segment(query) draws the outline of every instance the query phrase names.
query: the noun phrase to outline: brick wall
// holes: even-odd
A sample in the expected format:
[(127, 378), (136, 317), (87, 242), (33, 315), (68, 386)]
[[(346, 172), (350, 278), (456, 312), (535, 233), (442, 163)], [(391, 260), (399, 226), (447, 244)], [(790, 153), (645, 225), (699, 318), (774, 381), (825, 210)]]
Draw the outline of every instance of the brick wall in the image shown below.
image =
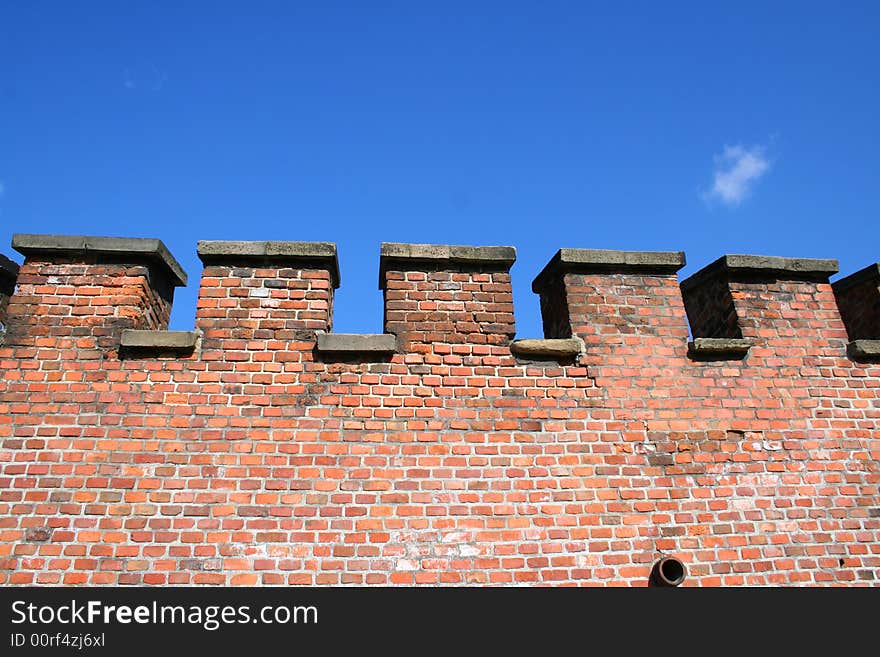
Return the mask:
[(848, 333), (851, 340), (869, 339), (880, 339), (880, 266), (876, 263), (838, 281), (833, 286), (840, 312), (847, 326)]
[[(548, 338), (580, 337), (586, 350), (566, 357), (529, 356), (511, 348), (514, 326), (510, 277), (513, 248), (385, 244), (379, 257), (387, 333), (396, 335), (396, 351), (322, 350), (317, 338), (331, 330), (333, 289), (340, 284), (334, 245), (272, 242), (205, 242), (195, 331), (183, 336), (163, 331), (180, 269), (160, 243), (28, 236), (17, 244), (26, 257), (6, 319), (12, 339), (0, 347), (0, 581), (9, 584), (497, 584), (647, 585), (653, 564), (668, 555), (687, 566), (685, 585), (880, 584), (880, 364), (869, 354), (877, 336), (878, 285), (831, 286), (835, 261), (726, 256), (678, 285), (684, 254), (561, 250), (535, 280)], [(688, 317), (693, 338), (735, 338), (747, 342), (743, 353), (689, 349)]]
[(381, 257), (380, 287), (384, 292), (385, 314), (385, 331), (399, 336), (407, 351), (429, 351), (438, 343), (459, 345), (460, 351), (466, 345), (507, 345), (515, 333), (511, 280), (508, 271), (515, 259), (515, 250), (509, 247), (456, 247), (394, 244), (384, 246)]

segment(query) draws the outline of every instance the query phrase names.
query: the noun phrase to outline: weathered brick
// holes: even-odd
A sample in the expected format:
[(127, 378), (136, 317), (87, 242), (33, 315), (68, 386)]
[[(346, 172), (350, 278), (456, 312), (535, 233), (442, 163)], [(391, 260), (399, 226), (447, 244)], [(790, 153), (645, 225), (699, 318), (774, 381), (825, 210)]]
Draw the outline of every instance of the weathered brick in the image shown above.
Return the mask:
[[(536, 280), (547, 338), (570, 338), (578, 350), (510, 353), (514, 327), (510, 274), (512, 249), (391, 245), (380, 259), (387, 331), (398, 335), (398, 352), (320, 354), (315, 333), (332, 329), (333, 291), (339, 280), (332, 245), (260, 242), (208, 248), (195, 319), (201, 338), (193, 352), (116, 353), (123, 328), (165, 329), (171, 297), (160, 289), (165, 265), (140, 255), (30, 251), (18, 275), (5, 322), (10, 327), (0, 360), (0, 582), (29, 585), (648, 585), (652, 566), (661, 556), (676, 556), (688, 566), (686, 585), (880, 585), (880, 477), (880, 366), (847, 356), (848, 341), (878, 339), (874, 269), (832, 290), (832, 262), (727, 256), (689, 283), (676, 277), (682, 254), (563, 250)], [(748, 341), (743, 350), (688, 350), (688, 320), (693, 337)]]

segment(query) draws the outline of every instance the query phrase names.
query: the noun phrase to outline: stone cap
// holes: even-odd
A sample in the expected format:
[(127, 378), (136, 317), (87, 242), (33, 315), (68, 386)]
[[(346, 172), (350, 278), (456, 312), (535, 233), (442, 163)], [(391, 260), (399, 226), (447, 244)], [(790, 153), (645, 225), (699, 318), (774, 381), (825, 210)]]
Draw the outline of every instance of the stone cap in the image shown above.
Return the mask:
[(407, 262), (411, 265), (415, 263), (428, 263), (436, 265), (451, 264), (466, 264), (479, 265), (507, 270), (512, 266), (516, 259), (516, 248), (508, 246), (474, 246), (392, 243), (382, 242), (380, 249), (379, 289), (385, 289), (385, 272)]
[(848, 355), (855, 360), (875, 360), (880, 359), (880, 340), (856, 340), (849, 343), (847, 347)]
[(145, 330), (125, 329), (121, 335), (120, 347), (138, 349), (172, 350), (179, 351), (191, 350), (195, 347), (199, 334), (195, 331), (177, 331)]
[(318, 351), (324, 353), (350, 353), (354, 352), (375, 353), (389, 353), (397, 351), (397, 337), (392, 334), (352, 334), (318, 333), (316, 346)]
[(577, 337), (560, 339), (520, 339), (510, 342), (510, 348), (512, 353), (525, 359), (534, 359), (545, 358), (558, 359), (573, 358), (584, 352), (585, 346), (582, 340)]
[(15, 280), (17, 277), (19, 269), (19, 265), (4, 255), (0, 254), (0, 280)]
[(628, 251), (595, 249), (561, 248), (532, 282), (532, 290), (537, 293), (541, 290), (549, 279), (564, 272), (588, 273), (611, 273), (638, 272), (654, 274), (673, 274), (686, 265), (685, 252), (643, 251)]
[(116, 258), (134, 257), (149, 260), (163, 267), (174, 286), (184, 286), (188, 282), (186, 273), (161, 240), (153, 238), (130, 238), (33, 234), (20, 234), (13, 234), (12, 247), (25, 256), (45, 254), (52, 254), (68, 256), (83, 255), (101, 255)]
[(874, 263), (852, 274), (838, 280), (831, 285), (836, 293), (841, 292), (853, 286), (869, 280), (874, 280), (880, 283), (880, 263)]
[(792, 258), (788, 257), (730, 254), (716, 260), (681, 282), (681, 288), (685, 290), (697, 287), (703, 283), (724, 273), (733, 277), (753, 275), (762, 275), (774, 277), (781, 280), (826, 280), (840, 269), (837, 259)]
[(753, 340), (741, 338), (696, 338), (688, 344), (688, 355), (694, 358), (705, 357), (727, 356), (741, 358), (747, 353), (753, 344)]
[(341, 281), (339, 271), (336, 244), (329, 242), (268, 241), (246, 241), (200, 240), (197, 244), (197, 253), (203, 264), (238, 264), (255, 261), (295, 263), (301, 264), (310, 263), (329, 270), (333, 287), (338, 288)]

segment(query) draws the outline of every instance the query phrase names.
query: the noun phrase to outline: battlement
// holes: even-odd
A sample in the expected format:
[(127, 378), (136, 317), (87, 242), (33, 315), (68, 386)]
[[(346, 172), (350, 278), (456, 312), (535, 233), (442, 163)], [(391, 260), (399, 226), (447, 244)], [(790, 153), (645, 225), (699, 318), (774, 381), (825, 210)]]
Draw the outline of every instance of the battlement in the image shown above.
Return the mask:
[(437, 343), (506, 345), (515, 334), (512, 287), (509, 271), (516, 258), (515, 248), (501, 246), (483, 247), (382, 243), (380, 259), (380, 287), (384, 292), (385, 309), (384, 316), (385, 331), (398, 336), (405, 350), (423, 349)]
[(204, 332), (205, 348), (222, 350), (230, 340), (253, 339), (273, 341), (292, 341), (304, 336), (314, 340), (314, 331), (331, 331), (333, 292), (340, 284), (340, 279), (335, 244), (321, 242), (236, 241), (200, 241), (197, 252), (205, 267), (202, 273), (196, 315), (196, 328)]
[[(796, 332), (819, 345), (844, 337), (836, 318), (843, 320), (851, 342), (862, 344), (880, 337), (880, 276), (875, 264), (828, 287), (829, 277), (838, 271), (837, 260), (725, 255), (679, 283), (676, 274), (686, 263), (684, 252), (642, 252), (561, 248), (534, 279), (531, 287), (539, 296), (546, 340), (579, 338), (591, 355), (632, 350), (638, 341), (661, 342), (680, 357), (743, 358), (752, 345)], [(89, 328), (108, 337), (107, 346), (116, 346), (124, 329), (165, 330), (175, 287), (186, 283), (186, 274), (160, 240), (70, 236), (15, 235), (12, 246), (27, 257), (21, 274), (10, 260), (4, 269), (5, 299), (12, 297), (11, 275), (15, 274), (21, 287), (6, 315), (16, 341), (28, 340), (65, 326), (78, 335)], [(332, 335), (334, 290), (342, 283), (335, 245), (327, 242), (199, 241), (196, 252), (203, 263), (195, 325), (209, 349), (224, 349), (224, 341), (254, 338), (316, 345), (318, 332)], [(439, 344), (485, 345), (506, 354), (516, 333), (510, 268), (516, 258), (515, 247), (383, 243), (379, 252), (379, 288), (384, 291), (384, 333), (395, 338), (393, 352), (427, 352)], [(381, 349), (370, 343), (363, 349), (317, 350), (355, 357), (390, 353), (385, 341)], [(554, 351), (534, 348), (518, 350), (520, 357)], [(850, 346), (849, 354), (870, 357), (870, 350)]]
[(175, 287), (187, 284), (186, 274), (161, 241), (157, 239), (15, 234), (11, 245), (26, 258), (16, 276), (16, 288), (7, 305), (7, 343), (23, 344), (45, 336), (91, 337), (94, 342), (106, 347), (117, 346), (120, 332), (126, 328), (163, 329), (167, 327)]
[[(724, 255), (683, 281), (681, 285), (686, 311), (695, 337), (712, 339), (721, 349), (704, 348), (702, 353), (712, 356), (723, 350), (744, 356), (752, 344), (766, 342), (767, 338), (791, 336), (797, 333), (812, 341), (816, 347), (827, 338), (840, 338), (839, 331), (833, 330), (837, 315), (830, 305), (827, 293), (829, 277), (838, 271), (837, 260), (743, 255)], [(696, 340), (691, 346), (692, 352), (699, 353)]]
[(682, 340), (688, 333), (681, 314), (677, 310), (674, 297), (679, 296), (676, 272), (686, 264), (683, 252), (645, 252), (574, 249), (564, 248), (558, 252), (532, 283), (533, 292), (539, 293), (545, 336), (551, 338), (579, 337), (586, 342), (588, 351), (599, 355), (633, 342), (624, 338), (639, 335), (650, 339), (666, 333), (666, 338)]
[(659, 562), (671, 556), (686, 564), (686, 585), (880, 584), (880, 268), (875, 264), (831, 284), (837, 261), (728, 254), (680, 282), (685, 253), (560, 249), (533, 281), (543, 318), (544, 336), (516, 336), (510, 269), (517, 255), (513, 247), (383, 243), (377, 268), (384, 297), (384, 334), (333, 333), (333, 294), (342, 282), (335, 244), (322, 242), (202, 241), (196, 247), (203, 266), (193, 330), (167, 331), (174, 289), (187, 283), (186, 273), (158, 239), (15, 235), (12, 246), (26, 257), (23, 266), (0, 258), (0, 456), (0, 579), (3, 584), (408, 584), (528, 584), (649, 585)]

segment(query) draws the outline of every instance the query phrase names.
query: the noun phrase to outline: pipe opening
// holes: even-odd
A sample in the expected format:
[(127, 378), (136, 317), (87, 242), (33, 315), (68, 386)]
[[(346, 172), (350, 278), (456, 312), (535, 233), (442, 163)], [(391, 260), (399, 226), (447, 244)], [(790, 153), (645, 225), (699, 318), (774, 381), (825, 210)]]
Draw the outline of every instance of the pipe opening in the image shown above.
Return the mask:
[(653, 584), (657, 586), (675, 587), (683, 583), (687, 574), (686, 568), (683, 562), (673, 557), (664, 557), (656, 562), (652, 568), (651, 579)]

